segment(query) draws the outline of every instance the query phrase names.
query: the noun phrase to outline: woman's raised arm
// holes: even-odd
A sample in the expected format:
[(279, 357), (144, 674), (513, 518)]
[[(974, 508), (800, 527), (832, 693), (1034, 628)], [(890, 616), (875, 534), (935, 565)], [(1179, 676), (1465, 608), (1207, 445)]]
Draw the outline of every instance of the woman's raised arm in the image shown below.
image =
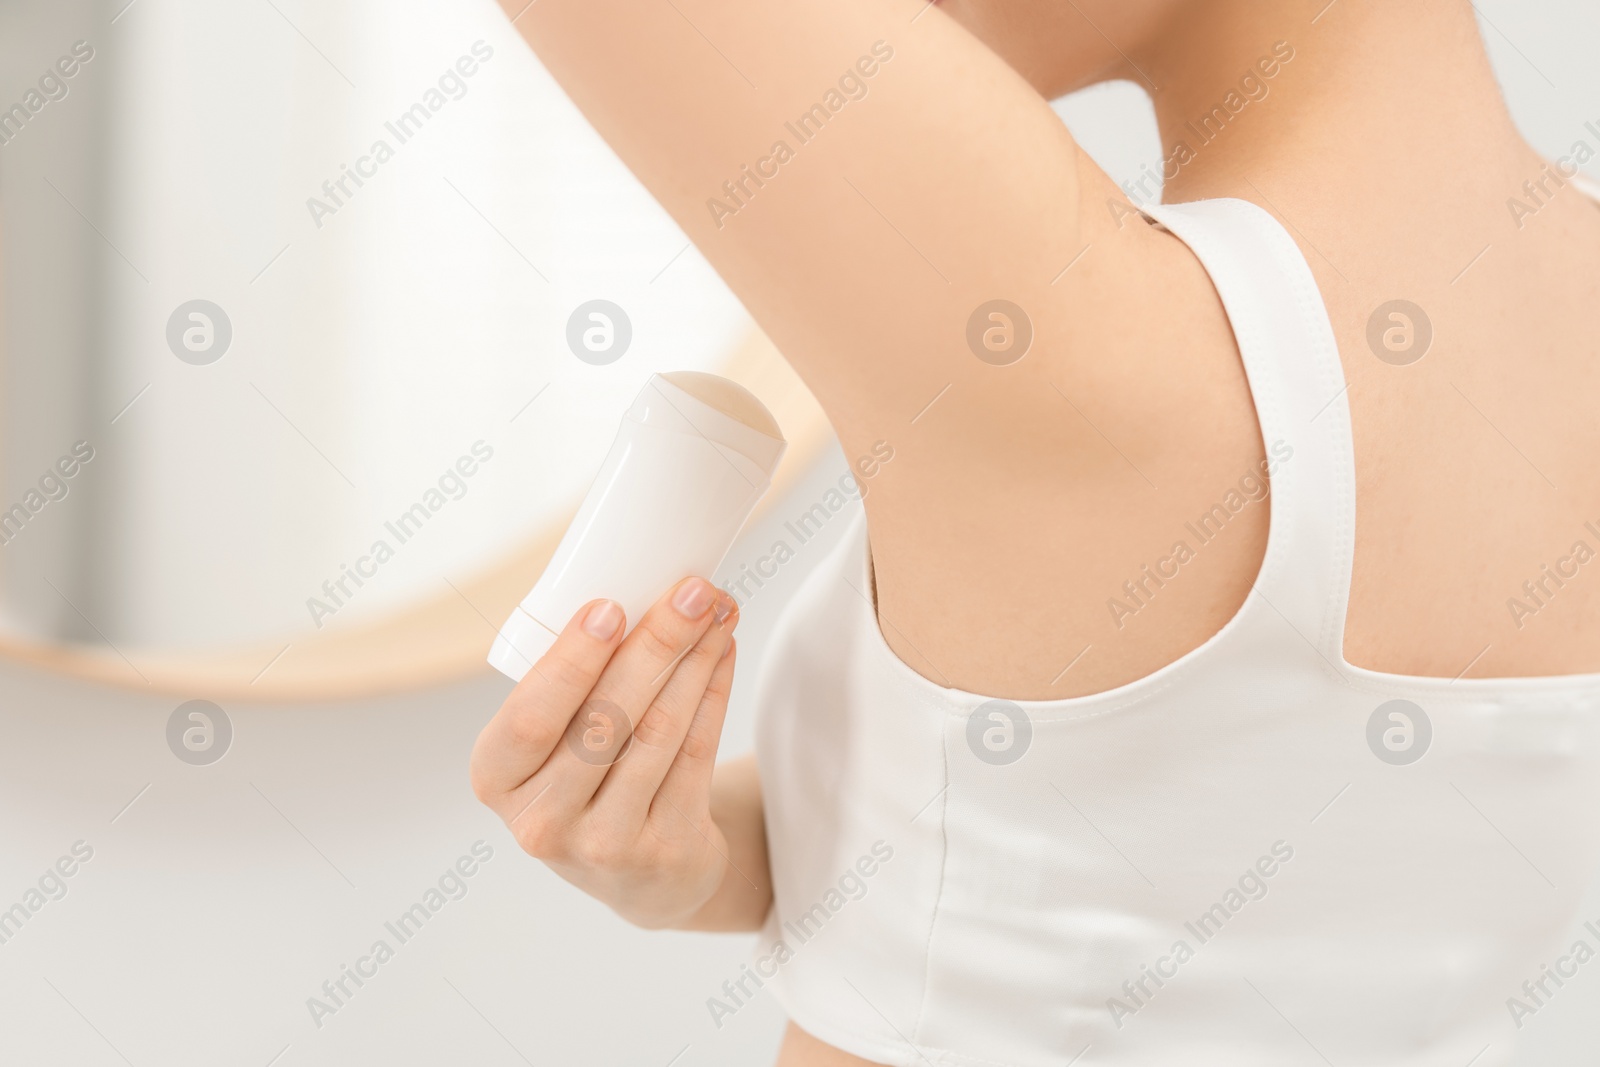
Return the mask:
[(978, 305), (1000, 297), (1029, 309), (1036, 329), (1049, 334), (1053, 317), (1106, 304), (1073, 278), (1051, 285), (1094, 235), (1117, 224), (1104, 202), (1118, 191), (1080, 152), (1045, 100), (995, 54), (925, 0), (536, 0), (501, 0), (536, 53), (615, 151), (680, 224), (839, 422), (870, 396), (874, 404), (931, 395), (927, 386), (949, 383), (952, 365), (981, 369), (967, 345), (967, 322)]

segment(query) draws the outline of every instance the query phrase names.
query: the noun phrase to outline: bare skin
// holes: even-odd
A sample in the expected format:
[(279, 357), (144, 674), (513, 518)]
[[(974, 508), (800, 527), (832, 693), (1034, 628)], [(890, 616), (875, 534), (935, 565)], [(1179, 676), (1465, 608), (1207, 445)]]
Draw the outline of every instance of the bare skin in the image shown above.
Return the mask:
[[(1127, 77), (1151, 89), (1167, 150), (1186, 140), (1195, 153), (1166, 184), (1166, 202), (1236, 196), (1272, 211), (1299, 243), (1321, 286), (1341, 349), (1355, 436), (1358, 522), (1345, 658), (1372, 671), (1445, 677), (1498, 677), (1600, 672), (1600, 570), (1585, 569), (1529, 617), (1515, 618), (1507, 604), (1600, 521), (1599, 363), (1589, 312), (1600, 299), (1600, 212), (1571, 186), (1557, 187), (1508, 119), (1466, 0), (1291, 2), (1256, 0), (942, 0), (812, 0), (802, 5), (695, 0), (643, 4), (611, 0), (502, 0), (526, 39), (607, 140), (687, 232), (818, 396), (850, 456), (888, 439), (897, 451), (867, 501), (879, 617), (888, 644), (914, 669), (940, 684), (1019, 700), (1098, 693), (1148, 674), (1204, 642), (1244, 603), (1266, 546), (1267, 509), (1249, 509), (1146, 610), (1118, 630), (1105, 603), (1265, 454), (1231, 329), (1205, 274), (1181, 242), (1128, 216), (1125, 196), (1072, 142), (1045, 100), (1106, 78)], [(697, 887), (673, 901), (682, 924), (753, 930), (769, 907), (757, 785), (749, 765), (729, 765), (690, 817), (717, 829), (732, 860), (612, 879), (622, 909), (663, 881)], [(977, 360), (964, 341), (971, 309), (999, 295), (1026, 308), (1036, 333), (1028, 356), (1002, 369)], [(1366, 341), (1372, 311), (1396, 297), (1423, 306), (1435, 331), (1428, 356), (1404, 368), (1377, 360)], [(1207, 114), (1281, 43), (1293, 52), (1220, 136), (1201, 146), (1186, 124)], [(857, 79), (867, 88), (803, 143), (785, 130), (881, 40), (894, 52)], [(864, 1064), (790, 1028), (780, 1067)], [(734, 200), (723, 190), (784, 138), (794, 155)], [(1507, 207), (1513, 196), (1539, 208), (1518, 222)], [(1548, 195), (1530, 200), (1523, 183), (1543, 181)]]

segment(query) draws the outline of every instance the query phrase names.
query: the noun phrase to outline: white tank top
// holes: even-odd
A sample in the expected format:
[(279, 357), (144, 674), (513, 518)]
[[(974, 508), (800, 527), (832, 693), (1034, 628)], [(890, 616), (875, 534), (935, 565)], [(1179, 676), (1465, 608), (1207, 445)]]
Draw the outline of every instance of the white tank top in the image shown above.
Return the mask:
[(858, 513), (843, 543), (806, 582), (781, 624), (761, 677), (758, 751), (776, 903), (742, 980), (717, 998), (727, 1012), (765, 985), (805, 1031), (856, 1056), (900, 1067), (1003, 1065), (1007, 1067), (1269, 1067), (1319, 1063), (1425, 1067), (1510, 1065), (1517, 1037), (1600, 948), (1600, 916), (1577, 915), (1600, 856), (1600, 675), (1521, 679), (1440, 679), (1380, 674), (1345, 663), (1342, 646), (1352, 561), (1354, 486), (1350, 422), (1334, 334), (1311, 272), (1295, 243), (1268, 213), (1244, 201), (1218, 200), (1148, 209), (1204, 263), (1231, 319), (1272, 466), (1269, 539), (1255, 587), (1238, 614), (1205, 644), (1151, 675), (1103, 693), (1065, 700), (1005, 702), (935, 684), (909, 669), (885, 644), (874, 613), (866, 523)]

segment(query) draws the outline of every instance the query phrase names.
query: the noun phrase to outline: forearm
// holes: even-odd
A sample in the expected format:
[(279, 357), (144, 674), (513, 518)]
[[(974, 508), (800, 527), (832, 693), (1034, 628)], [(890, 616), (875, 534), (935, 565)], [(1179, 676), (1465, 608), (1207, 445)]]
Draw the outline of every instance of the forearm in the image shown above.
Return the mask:
[(725, 873), (713, 897), (681, 925), (683, 929), (725, 932), (759, 930), (773, 901), (758, 768), (753, 754), (720, 763), (714, 772), (710, 814), (727, 841)]

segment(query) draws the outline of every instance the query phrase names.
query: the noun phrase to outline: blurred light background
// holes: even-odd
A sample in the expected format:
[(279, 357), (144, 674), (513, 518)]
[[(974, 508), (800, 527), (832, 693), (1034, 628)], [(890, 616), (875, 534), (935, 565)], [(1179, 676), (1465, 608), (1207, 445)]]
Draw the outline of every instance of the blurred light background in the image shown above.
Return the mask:
[[(316, 630), (305, 604), (480, 440), (494, 458), (328, 625), (370, 624), (485, 570), (561, 523), (596, 467), (624, 404), (655, 369), (721, 369), (752, 331), (739, 304), (568, 102), (488, 0), (108, 0), (5, 0), (0, 5), (0, 108), (9, 108), (81, 40), (94, 50), (65, 88), (0, 144), (0, 510), (20, 500), (79, 440), (95, 458), (0, 551), (0, 630), (35, 646), (111, 643), (125, 657), (302, 641)], [(162, 732), (179, 697), (153, 688), (106, 686), (0, 658), (0, 909), (80, 838), (97, 849), (69, 891), (0, 948), (0, 1064), (620, 1063), (688, 1067), (769, 1062), (783, 1019), (765, 997), (718, 1030), (704, 1004), (738, 970), (750, 940), (635, 932), (522, 856), (465, 786), (466, 750), (509, 686), (485, 668), (460, 681), (386, 698), (230, 702), (235, 747), (221, 763), (197, 769), (173, 759)], [(1480, 0), (1486, 36), (1517, 118), (1538, 149), (1560, 156), (1600, 117), (1600, 11), (1581, 0)], [(478, 838), (496, 850), (470, 889), (334, 1018), (315, 1027), (304, 1004)], [(1116, 82), (1056, 103), (1083, 146), (1121, 180), (1160, 159), (1151, 110), (1140, 88)], [(1578, 1067), (1600, 1046), (1600, 974), (1584, 973), (1526, 1030), (1526, 1064)], [(775, 615), (838, 530), (833, 528), (747, 606), (727, 755), (750, 748), (750, 686)], [(635, 331), (626, 357), (601, 368), (577, 360), (564, 344), (568, 315), (594, 297), (624, 306)], [(833, 448), (795, 476), (724, 566), (732, 573), (845, 470)], [(192, 299), (220, 306), (233, 333), (222, 359), (196, 366), (174, 357), (167, 320)], [(446, 101), (404, 145), (387, 128), (478, 47), (475, 72), (444, 87)], [(395, 152), (329, 215), (307, 208), (382, 138)]]
[[(495, 456), (439, 526), (407, 547), (337, 620), (369, 618), (506, 552), (580, 495), (625, 403), (654, 369), (715, 367), (748, 327), (742, 309), (546, 75), (491, 3), (313, 4), (148, 0), (66, 4), (15, 2), (4, 5), (8, 104), (79, 39), (95, 48), (62, 101), (48, 104), (0, 153), (5, 267), (5, 501), (9, 504), (80, 438), (97, 450), (70, 507), (51, 508), (3, 554), (6, 616), (11, 625), (44, 637), (97, 637), (45, 577), (111, 642), (188, 649), (307, 629), (307, 601), (479, 439)], [(575, 360), (561, 342), (572, 309), (597, 296), (622, 304), (635, 325), (629, 357), (603, 369)], [(194, 298), (215, 302), (232, 322), (232, 343), (218, 363), (195, 367), (175, 359), (164, 338), (173, 309)], [(445, 76), (444, 105), (403, 143), (388, 129)], [(361, 184), (325, 192), (382, 139), (395, 153)], [(470, 78), (454, 70), (463, 55), (477, 66)], [(309, 199), (339, 206), (329, 215), (308, 209)]]

